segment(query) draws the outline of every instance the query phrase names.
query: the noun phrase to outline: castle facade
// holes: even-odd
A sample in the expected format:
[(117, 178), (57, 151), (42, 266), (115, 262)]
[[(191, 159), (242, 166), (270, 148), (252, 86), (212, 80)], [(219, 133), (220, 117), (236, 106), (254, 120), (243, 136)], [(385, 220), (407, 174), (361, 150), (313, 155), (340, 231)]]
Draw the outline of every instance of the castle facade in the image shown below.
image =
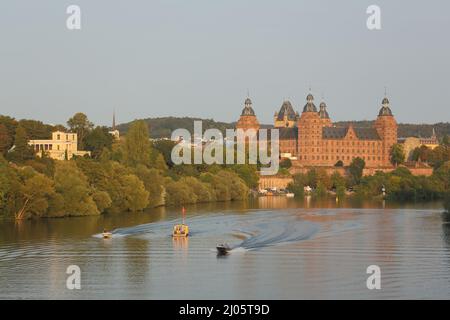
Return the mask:
[[(391, 147), (397, 143), (397, 123), (392, 113), (388, 98), (384, 98), (376, 119), (372, 127), (337, 126), (332, 123), (325, 102), (321, 102), (318, 110), (314, 102), (313, 94), (308, 94), (301, 114), (295, 111), (290, 101), (285, 101), (278, 112), (274, 116), (274, 128), (279, 129), (279, 143), (281, 157), (294, 159), (297, 165), (304, 166), (335, 166), (340, 164), (347, 166), (357, 157), (364, 159), (367, 168), (380, 168), (391, 167), (390, 156)], [(247, 98), (240, 118), (235, 128), (259, 130), (260, 126), (252, 106), (251, 100)]]

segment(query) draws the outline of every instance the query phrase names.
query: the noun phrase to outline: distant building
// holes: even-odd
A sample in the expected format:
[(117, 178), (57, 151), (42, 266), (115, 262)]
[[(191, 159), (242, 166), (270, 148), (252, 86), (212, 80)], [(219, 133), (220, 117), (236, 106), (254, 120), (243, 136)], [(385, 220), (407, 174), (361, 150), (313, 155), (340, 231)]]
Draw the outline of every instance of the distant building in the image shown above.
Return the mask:
[(439, 146), (439, 141), (436, 134), (434, 127), (432, 131), (432, 136), (428, 138), (419, 138), (420, 140), (420, 144), (425, 146), (431, 149), (433, 149)]
[(413, 153), (415, 149), (421, 147), (421, 146), (425, 146), (428, 148), (433, 149), (439, 146), (439, 141), (435, 132), (434, 128), (433, 127), (432, 136), (427, 138), (421, 137), (412, 137), (402, 138), (398, 139), (398, 142), (402, 144), (406, 160), (408, 161), (412, 161)]
[(79, 151), (77, 144), (77, 133), (68, 133), (60, 131), (52, 132), (52, 140), (31, 140), (27, 143), (33, 147), (37, 155), (41, 157), (42, 151), (51, 158), (57, 160), (66, 160), (66, 154), (68, 160), (75, 156), (79, 156), (90, 155), (90, 151)]
[(120, 140), (120, 132), (117, 130), (116, 125), (115, 113), (114, 111), (113, 115), (112, 130), (108, 132), (114, 137), (115, 140)]

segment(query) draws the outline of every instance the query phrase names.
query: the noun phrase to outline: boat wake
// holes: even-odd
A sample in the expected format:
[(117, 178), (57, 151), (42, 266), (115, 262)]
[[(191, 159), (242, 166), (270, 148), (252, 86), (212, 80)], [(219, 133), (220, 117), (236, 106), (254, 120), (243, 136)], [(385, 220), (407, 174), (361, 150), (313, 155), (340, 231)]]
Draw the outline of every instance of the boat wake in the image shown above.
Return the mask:
[[(270, 221), (256, 224), (251, 230), (240, 230), (239, 233), (247, 236), (241, 243), (232, 247), (232, 251), (235, 252), (242, 250), (248, 251), (251, 250), (255, 250), (271, 246), (282, 245), (309, 239), (320, 229), (317, 224), (296, 219), (287, 219), (292, 221), (277, 221), (276, 217)], [(283, 220), (286, 220), (285, 216)]]

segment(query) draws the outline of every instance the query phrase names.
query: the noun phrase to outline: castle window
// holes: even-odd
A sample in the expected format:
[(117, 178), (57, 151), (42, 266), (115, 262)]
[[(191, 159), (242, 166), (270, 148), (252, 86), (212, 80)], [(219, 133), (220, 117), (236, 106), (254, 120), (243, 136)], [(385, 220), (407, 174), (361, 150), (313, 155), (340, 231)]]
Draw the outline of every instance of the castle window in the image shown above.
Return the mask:
[(60, 134), (57, 135), (57, 140), (60, 140)]

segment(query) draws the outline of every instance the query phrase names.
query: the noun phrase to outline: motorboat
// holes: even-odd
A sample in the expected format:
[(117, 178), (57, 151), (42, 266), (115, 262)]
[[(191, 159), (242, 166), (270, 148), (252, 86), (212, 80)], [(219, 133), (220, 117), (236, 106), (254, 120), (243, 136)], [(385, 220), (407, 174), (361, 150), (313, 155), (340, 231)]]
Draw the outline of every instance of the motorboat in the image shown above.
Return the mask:
[(180, 224), (175, 225), (173, 228), (172, 236), (175, 237), (187, 237), (189, 234), (189, 228), (185, 223), (185, 213), (186, 211), (184, 207), (182, 207), (182, 223)]
[(172, 236), (175, 237), (187, 237), (189, 234), (189, 228), (187, 225), (183, 224), (178, 224), (173, 227), (173, 231)]
[(102, 236), (104, 239), (108, 239), (112, 238), (112, 232), (104, 231), (102, 234)]
[(231, 249), (228, 244), (220, 244), (216, 246), (218, 256), (219, 255), (227, 255)]

